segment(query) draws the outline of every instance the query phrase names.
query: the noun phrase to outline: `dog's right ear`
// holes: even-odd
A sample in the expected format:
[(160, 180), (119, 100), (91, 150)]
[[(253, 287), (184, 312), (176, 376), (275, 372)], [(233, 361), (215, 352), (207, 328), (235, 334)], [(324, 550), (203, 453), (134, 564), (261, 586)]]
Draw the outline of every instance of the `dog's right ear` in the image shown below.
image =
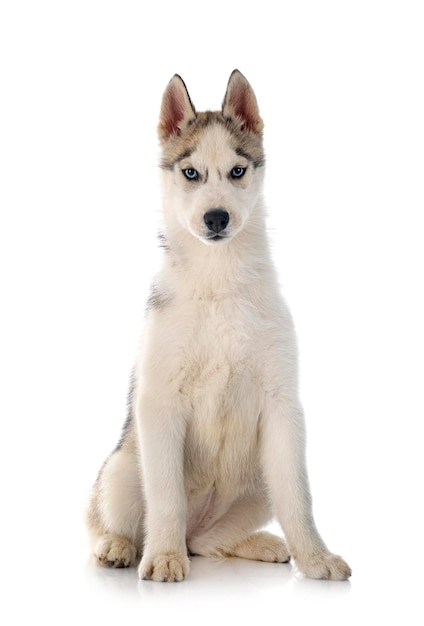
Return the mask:
[(159, 140), (165, 141), (174, 135), (179, 136), (184, 130), (189, 122), (196, 117), (196, 113), (190, 98), (184, 82), (180, 76), (176, 74), (169, 83), (163, 95), (158, 130)]
[(258, 107), (256, 97), (252, 88), (247, 80), (239, 70), (235, 69), (232, 73), (229, 80), (222, 108), (222, 112), (224, 117), (235, 120), (239, 125), (240, 129), (250, 131), (261, 136), (263, 128), (263, 122), (260, 116)]

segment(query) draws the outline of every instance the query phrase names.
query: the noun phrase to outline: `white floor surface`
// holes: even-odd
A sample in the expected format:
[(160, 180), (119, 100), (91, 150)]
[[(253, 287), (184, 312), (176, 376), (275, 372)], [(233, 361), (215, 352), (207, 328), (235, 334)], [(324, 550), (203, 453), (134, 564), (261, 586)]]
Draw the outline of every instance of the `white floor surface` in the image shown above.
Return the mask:
[(197, 624), (201, 623), (225, 625), (249, 623), (306, 624), (312, 623), (326, 626), (339, 624), (356, 625), (404, 624), (409, 626), (423, 624), (420, 569), (421, 564), (409, 550), (405, 555), (402, 549), (384, 530), (377, 536), (370, 536), (366, 542), (347, 537), (344, 542), (344, 554), (353, 567), (353, 578), (348, 582), (314, 581), (303, 578), (291, 564), (270, 564), (239, 559), (215, 560), (199, 557), (192, 557), (189, 577), (181, 583), (158, 583), (138, 580), (136, 569), (115, 570), (98, 566), (88, 556), (83, 533), (77, 519), (76, 527), (68, 527), (66, 535), (56, 541), (54, 536), (32, 534), (29, 527), (26, 543), (19, 548), (15, 544), (5, 546), (16, 554), (18, 565), (3, 563), (2, 582), (2, 614), (8, 617), (4, 624), (91, 624), (114, 625), (129, 620), (134, 624), (145, 623), (146, 618), (158, 624)]

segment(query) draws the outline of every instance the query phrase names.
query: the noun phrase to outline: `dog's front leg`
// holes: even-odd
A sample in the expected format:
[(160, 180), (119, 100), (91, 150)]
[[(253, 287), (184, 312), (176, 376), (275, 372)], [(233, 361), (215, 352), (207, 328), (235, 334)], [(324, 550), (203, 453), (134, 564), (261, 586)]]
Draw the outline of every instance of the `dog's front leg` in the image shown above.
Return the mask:
[(186, 544), (186, 496), (184, 486), (184, 453), (185, 421), (181, 413), (176, 409), (177, 403), (165, 405), (151, 394), (143, 394), (137, 404), (137, 421), (140, 439), (142, 475), (146, 505), (145, 540), (143, 555), (138, 571), (139, 578), (170, 582), (183, 580), (188, 573), (189, 567)]
[(317, 531), (313, 517), (311, 500), (305, 460), (305, 434), (303, 413), (297, 404), (288, 401), (281, 403), (268, 398), (268, 405), (263, 415), (262, 450), (262, 464), (276, 514), (281, 525), (290, 551), (299, 569), (308, 577), (338, 580), (346, 580), (351, 574), (351, 570), (342, 558), (331, 553)]

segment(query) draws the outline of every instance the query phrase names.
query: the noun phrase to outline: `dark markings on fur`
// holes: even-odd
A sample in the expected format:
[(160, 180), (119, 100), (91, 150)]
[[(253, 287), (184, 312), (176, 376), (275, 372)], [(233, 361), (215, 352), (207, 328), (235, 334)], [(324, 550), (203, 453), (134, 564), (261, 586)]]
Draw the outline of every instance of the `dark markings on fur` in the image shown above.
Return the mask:
[(265, 165), (265, 158), (266, 157), (262, 156), (263, 157), (257, 160), (253, 160), (253, 165), (255, 168), (262, 167)]
[(163, 154), (161, 162), (162, 169), (172, 170), (177, 162), (183, 158), (191, 155), (196, 148), (204, 130), (216, 124), (224, 126), (228, 130), (234, 150), (240, 150), (251, 157), (250, 162), (256, 167), (262, 166), (265, 162), (262, 141), (262, 134), (257, 134), (247, 130), (242, 130), (238, 122), (229, 117), (224, 116), (221, 111), (207, 111), (197, 113), (196, 117), (181, 136), (173, 135), (168, 139), (162, 142)]
[(147, 312), (153, 309), (160, 310), (164, 308), (170, 301), (170, 296), (164, 292), (160, 291), (154, 283), (153, 283), (146, 305)]
[(136, 386), (136, 379), (135, 366), (131, 373), (130, 377), (129, 388), (127, 396), (127, 416), (122, 429), (120, 438), (113, 452), (116, 452), (121, 449), (124, 442), (128, 434), (132, 427), (134, 419), (134, 412), (133, 408), (134, 398)]
[(209, 174), (208, 169), (206, 169), (204, 178), (203, 182), (204, 184), (207, 183)]
[(252, 155), (240, 148), (236, 148), (235, 152), (236, 152), (237, 155), (242, 157), (252, 163), (255, 168), (258, 167), (264, 166), (265, 162), (265, 158), (263, 156), (259, 159), (254, 159)]
[(159, 243), (159, 248), (163, 249), (166, 252), (170, 252), (171, 249), (164, 233), (163, 232), (159, 232), (157, 236)]
[(195, 147), (192, 147), (185, 150), (180, 154), (176, 157), (172, 163), (166, 162), (162, 160), (160, 166), (163, 169), (169, 170), (173, 170), (174, 166), (178, 163), (184, 159), (189, 158), (194, 151)]
[(177, 158), (175, 162), (178, 162), (190, 157), (194, 150), (194, 148), (189, 148), (180, 154)]

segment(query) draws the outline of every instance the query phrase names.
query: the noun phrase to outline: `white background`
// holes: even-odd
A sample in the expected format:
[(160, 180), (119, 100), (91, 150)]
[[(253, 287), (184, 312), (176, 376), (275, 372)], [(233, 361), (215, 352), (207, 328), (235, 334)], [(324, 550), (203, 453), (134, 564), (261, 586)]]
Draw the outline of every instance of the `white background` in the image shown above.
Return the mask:
[[(2, 613), (9, 623), (105, 624), (126, 620), (196, 624), (210, 618), (222, 624), (261, 623), (384, 624), (390, 617), (409, 625), (422, 623), (422, 583), (423, 324), (424, 23), (421, 1), (235, 2), (11, 1), (0, 4), (0, 71), (1, 439)], [(144, 316), (144, 304), (157, 261), (155, 237), (159, 210), (156, 126), (162, 92), (174, 73), (182, 74), (197, 109), (220, 107), (230, 72), (237, 66), (254, 86), (264, 120), (267, 161), (266, 195), (272, 241), (283, 290), (296, 320), (300, 347), (302, 396), (308, 424), (308, 458), (317, 524), (330, 548), (346, 557), (354, 572), (350, 583), (306, 581), (291, 567), (234, 560), (219, 563), (196, 558), (188, 581), (173, 586), (137, 581), (135, 571), (105, 571), (90, 564), (81, 517), (86, 498), (100, 465), (116, 443), (125, 413), (126, 389)]]

